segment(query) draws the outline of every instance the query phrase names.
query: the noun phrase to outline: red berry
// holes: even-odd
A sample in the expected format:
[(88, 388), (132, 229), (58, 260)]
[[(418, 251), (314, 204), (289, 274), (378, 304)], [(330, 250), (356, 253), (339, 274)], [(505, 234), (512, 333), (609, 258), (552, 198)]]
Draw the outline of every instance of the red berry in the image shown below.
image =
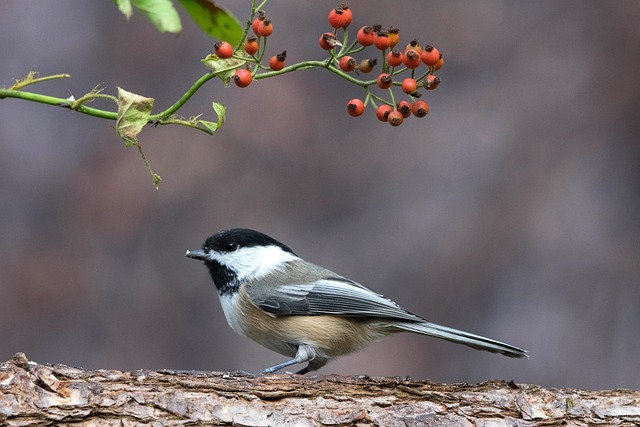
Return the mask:
[(398, 50), (394, 48), (394, 49), (390, 51), (387, 55), (387, 61), (390, 66), (395, 67), (401, 65), (403, 62), (403, 53)]
[(254, 55), (258, 51), (259, 47), (258, 40), (257, 42), (257, 37), (253, 35), (249, 35), (251, 36), (248, 36), (245, 42), (244, 47), (245, 52), (250, 55)]
[(397, 105), (397, 109), (401, 114), (403, 118), (406, 118), (410, 116), (412, 112), (412, 108), (411, 110), (412, 105), (407, 101), (399, 101)]
[(357, 37), (358, 42), (363, 46), (369, 46), (373, 44), (375, 39), (375, 32), (371, 26), (365, 26), (358, 30)]
[(383, 89), (387, 89), (392, 86), (393, 81), (392, 80), (391, 76), (389, 74), (383, 73), (384, 74), (380, 74), (377, 80), (377, 84), (379, 88)]
[(390, 47), (392, 48), (396, 46), (399, 40), (399, 29), (395, 27), (389, 27), (388, 31), (390, 40)]
[(333, 29), (341, 28), (345, 29), (351, 24), (352, 20), (352, 13), (347, 4), (341, 4), (341, 5), (331, 10), (328, 16), (329, 23)]
[(374, 40), (374, 43), (377, 48), (381, 50), (385, 50), (389, 48), (390, 46), (391, 41), (388, 32), (384, 30), (381, 30), (376, 33)]
[(256, 17), (252, 23), (252, 29), (255, 35), (257, 36), (261, 35), (259, 33), (259, 29), (262, 24), (262, 20), (263, 22), (266, 18), (266, 14), (263, 10), (259, 10), (258, 12), (258, 16)]
[(363, 73), (367, 73), (371, 72), (374, 67), (377, 63), (377, 59), (363, 59), (358, 65), (358, 70)]
[[(267, 37), (271, 35), (273, 31), (273, 26), (270, 19), (266, 18), (262, 20), (259, 18), (255, 18), (253, 26), (254, 32), (257, 36), (262, 37)], [(257, 23), (256, 25), (256, 21), (258, 21)]]
[(232, 45), (227, 42), (221, 41), (214, 44), (215, 53), (218, 57), (223, 59), (232, 57), (233, 55), (233, 49)]
[(438, 61), (434, 66), (434, 70), (436, 71), (442, 68), (442, 67), (444, 63), (444, 59), (441, 53)]
[(422, 61), (428, 66), (435, 66), (438, 62), (440, 58), (440, 52), (434, 47), (427, 45), (424, 49), (421, 55)]
[(353, 16), (352, 15), (352, 11), (346, 3), (341, 5), (342, 9), (343, 9), (343, 13), (347, 15), (347, 18), (348, 24), (342, 28), (346, 28), (346, 26), (350, 25), (352, 21)]
[(270, 68), (274, 71), (279, 71), (284, 68), (285, 64), (286, 55), (286, 51), (283, 51), (283, 52), (270, 58), (269, 64)]
[(245, 69), (241, 69), (237, 70), (233, 78), (235, 83), (237, 86), (242, 88), (247, 87), (252, 81), (252, 77), (253, 79), (251, 72)]
[(420, 59), (421, 59), (420, 55), (416, 50), (412, 49), (409, 49), (405, 52), (403, 60), (404, 64), (407, 68), (413, 69), (417, 68), (420, 64)]
[(324, 33), (320, 36), (319, 43), (322, 49), (329, 50), (333, 49), (336, 46), (340, 46), (342, 45), (336, 38), (334, 34), (330, 32), (325, 32), (327, 33)]
[(339, 65), (342, 71), (348, 72), (353, 71), (357, 67), (357, 63), (355, 59), (349, 56), (345, 56), (340, 59)]
[(440, 78), (436, 76), (432, 75), (430, 75), (425, 78), (424, 83), (424, 87), (428, 90), (432, 90), (436, 89), (440, 82)]
[(425, 117), (428, 113), (429, 111), (429, 107), (426, 101), (419, 100), (415, 102), (414, 102), (411, 108), (411, 110), (414, 116), (421, 118)]
[(409, 94), (410, 94), (414, 93), (417, 89), (417, 83), (415, 79), (411, 78), (405, 78), (402, 82), (401, 88), (404, 93)]
[(376, 113), (377, 118), (381, 121), (386, 122), (388, 121), (388, 115), (393, 111), (392, 107), (386, 104), (382, 104), (377, 108)]
[(268, 18), (263, 21), (263, 26), (261, 27), (260, 34), (263, 37), (267, 37), (271, 35), (273, 31), (273, 27), (271, 22)]
[(363, 114), (364, 110), (364, 103), (359, 99), (353, 99), (348, 102), (347, 106), (347, 110), (348, 114), (354, 117), (357, 117)]
[(387, 117), (390, 125), (395, 127), (400, 125), (401, 124), (402, 124), (404, 118), (403, 117), (402, 113), (400, 111), (394, 110), (389, 113)]

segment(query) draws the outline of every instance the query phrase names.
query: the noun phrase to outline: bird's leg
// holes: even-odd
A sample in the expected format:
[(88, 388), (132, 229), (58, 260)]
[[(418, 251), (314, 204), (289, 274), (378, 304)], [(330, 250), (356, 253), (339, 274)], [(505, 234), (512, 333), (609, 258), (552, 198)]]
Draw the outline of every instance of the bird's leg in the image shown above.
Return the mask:
[[(313, 360), (316, 354), (312, 347), (305, 345), (299, 345), (297, 351), (295, 358), (278, 364), (274, 366), (261, 370), (258, 374), (270, 374), (292, 365), (307, 362)], [(297, 373), (303, 374), (309, 371), (308, 366)]]

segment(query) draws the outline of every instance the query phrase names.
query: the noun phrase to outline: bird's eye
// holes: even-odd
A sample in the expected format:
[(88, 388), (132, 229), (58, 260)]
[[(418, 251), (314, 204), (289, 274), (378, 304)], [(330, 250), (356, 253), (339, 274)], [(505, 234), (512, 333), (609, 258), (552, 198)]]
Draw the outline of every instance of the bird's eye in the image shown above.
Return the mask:
[(235, 242), (228, 242), (224, 244), (224, 250), (227, 252), (232, 252), (238, 249), (239, 245)]

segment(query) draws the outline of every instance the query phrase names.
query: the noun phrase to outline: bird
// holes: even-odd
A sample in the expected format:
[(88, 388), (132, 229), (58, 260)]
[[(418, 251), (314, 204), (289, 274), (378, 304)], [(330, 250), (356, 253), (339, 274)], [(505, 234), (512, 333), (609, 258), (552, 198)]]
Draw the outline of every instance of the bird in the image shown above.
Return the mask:
[(308, 364), (296, 374), (305, 374), (319, 369), (335, 358), (358, 351), (370, 343), (397, 332), (411, 332), (438, 338), (514, 358), (528, 358), (527, 351), (503, 342), (433, 323), (404, 309), (391, 300), (354, 281), (300, 258), (290, 248), (264, 233), (245, 228), (233, 228), (220, 231), (208, 237), (200, 249), (187, 250), (186, 257), (204, 262), (217, 289), (221, 305), (228, 324), (239, 335), (249, 338), (265, 347), (290, 359), (262, 370), (259, 374), (270, 374), (296, 364)]

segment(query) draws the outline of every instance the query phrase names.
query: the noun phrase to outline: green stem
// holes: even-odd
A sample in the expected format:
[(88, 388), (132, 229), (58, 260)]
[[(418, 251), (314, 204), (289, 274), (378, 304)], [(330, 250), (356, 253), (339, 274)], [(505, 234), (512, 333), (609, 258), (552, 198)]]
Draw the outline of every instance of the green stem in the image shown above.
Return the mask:
[[(68, 99), (49, 96), (35, 93), (9, 89), (0, 89), (0, 99), (7, 98), (15, 98), (56, 106), (66, 107), (85, 114), (96, 117), (111, 120), (117, 120), (117, 112), (108, 111), (85, 106), (82, 103), (95, 98), (101, 98), (118, 101), (115, 97), (101, 94), (90, 94), (82, 97), (76, 101), (72, 101)], [(148, 117), (150, 122), (169, 117), (182, 107), (196, 92), (200, 87), (215, 76), (213, 73), (207, 73), (196, 81), (183, 96), (166, 110)]]
[(182, 97), (167, 109), (164, 111), (150, 116), (149, 121), (159, 120), (160, 119), (165, 118), (173, 114), (185, 104), (197, 91), (202, 86), (211, 79), (215, 77), (215, 75), (211, 73), (207, 73), (198, 79), (187, 91)]
[(369, 92), (369, 94), (372, 100), (374, 99), (379, 101), (385, 104), (393, 106), (394, 104), (386, 100), (381, 97)]
[(259, 55), (257, 59), (257, 65), (254, 69), (251, 75), (255, 78), (256, 75), (259, 70), (262, 66), (261, 64), (266, 50), (267, 41), (267, 37), (260, 37)]
[[(8, 89), (0, 89), (0, 99), (7, 98), (16, 98), (40, 103), (50, 105), (71, 108), (72, 101), (68, 99), (55, 97), (34, 93)], [(107, 111), (81, 105), (79, 105), (75, 111), (96, 117), (111, 120), (117, 120), (117, 112)]]
[(336, 56), (339, 58), (342, 57), (347, 49), (348, 39), (348, 31), (344, 29), (343, 30), (343, 39), (341, 48), (339, 52)]
[[(82, 97), (78, 101), (12, 89), (0, 88), (0, 99), (9, 98), (21, 99), (44, 104), (69, 108), (87, 115), (110, 120), (117, 120), (117, 112), (98, 109), (86, 106), (82, 103), (97, 98), (106, 99), (117, 101), (115, 97), (108, 95), (91, 93)], [(377, 80), (360, 80), (344, 72), (327, 61), (315, 61), (311, 60), (294, 64), (279, 71), (269, 71), (255, 75), (255, 81), (295, 71), (316, 68), (324, 68), (355, 85), (365, 88), (375, 84)], [(201, 77), (189, 88), (185, 94), (166, 110), (149, 116), (148, 121), (153, 122), (166, 119), (175, 113), (188, 102), (191, 97), (208, 81), (215, 77), (215, 74), (207, 73)], [(39, 81), (51, 80), (54, 76), (44, 77)]]
[(398, 70), (394, 69), (396, 68), (394, 66), (392, 73), (390, 73), (391, 76), (395, 75), (400, 74), (407, 70), (408, 68), (405, 67)]
[(395, 107), (396, 105), (395, 98), (393, 92), (391, 88), (388, 89), (390, 96), (391, 100), (391, 104), (390, 105)]
[(353, 48), (358, 42), (356, 41), (358, 40), (354, 41), (346, 53), (347, 54), (351, 55), (357, 53), (366, 49), (366, 46), (361, 46), (355, 49)]
[(251, 14), (246, 24), (241, 38), (234, 50), (234, 52), (235, 52), (242, 49), (245, 41), (247, 37), (250, 26), (251, 27), (255, 12), (256, 8), (255, 9), (256, 4), (255, 0), (252, 0)]
[[(255, 8), (256, 11), (262, 9), (268, 1), (269, 0), (263, 0), (263, 2)], [(255, 2), (254, 3), (255, 5)]]
[(324, 68), (352, 83), (365, 88), (376, 83), (376, 80), (372, 80), (366, 81), (357, 79), (345, 73), (341, 70), (332, 65), (326, 61), (303, 61), (286, 67), (279, 71), (274, 71), (257, 74), (253, 79), (257, 80), (291, 72), (298, 70), (302, 70), (314, 68)]
[(382, 68), (383, 72), (388, 72), (387, 59), (387, 51), (386, 49), (382, 51)]
[(370, 91), (368, 89), (367, 91), (367, 96), (365, 98), (364, 104), (365, 108), (371, 101), (372, 103), (372, 95)]
[(430, 74), (429, 70), (428, 72), (425, 73), (419, 77), (414, 80), (419, 81), (421, 81), (422, 80)]

